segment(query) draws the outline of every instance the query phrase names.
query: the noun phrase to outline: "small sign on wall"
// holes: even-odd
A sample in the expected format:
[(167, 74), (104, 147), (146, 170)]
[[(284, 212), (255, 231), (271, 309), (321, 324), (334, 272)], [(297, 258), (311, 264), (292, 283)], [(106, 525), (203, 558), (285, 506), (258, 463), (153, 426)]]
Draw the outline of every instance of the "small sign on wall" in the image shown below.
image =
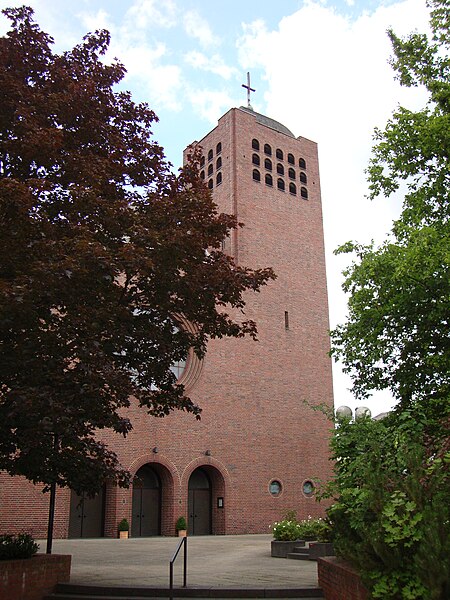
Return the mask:
[(217, 500), (217, 508), (223, 508), (224, 506), (224, 498), (222, 497), (218, 497)]

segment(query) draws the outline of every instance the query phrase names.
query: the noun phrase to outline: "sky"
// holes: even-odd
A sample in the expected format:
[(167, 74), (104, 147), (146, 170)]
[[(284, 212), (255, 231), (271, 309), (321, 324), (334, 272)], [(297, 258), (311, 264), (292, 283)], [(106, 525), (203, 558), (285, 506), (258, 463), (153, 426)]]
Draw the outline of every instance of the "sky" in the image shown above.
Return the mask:
[[(135, 102), (146, 101), (160, 118), (153, 133), (176, 170), (181, 166), (183, 149), (194, 140), (201, 139), (230, 108), (246, 105), (246, 91), (242, 87), (249, 71), (254, 92), (251, 102), (255, 110), (283, 123), (296, 135), (318, 142), (331, 329), (345, 320), (347, 299), (342, 290), (342, 271), (350, 262), (350, 256), (335, 256), (332, 251), (348, 240), (380, 243), (385, 239), (401, 208), (401, 196), (371, 201), (366, 198), (368, 188), (365, 172), (370, 157), (375, 127), (383, 128), (398, 104), (414, 110), (424, 106), (427, 97), (421, 88), (401, 88), (389, 64), (391, 49), (386, 32), (391, 27), (398, 35), (405, 36), (414, 31), (427, 32), (428, 14), (424, 0), (220, 0), (27, 0), (0, 0), (0, 9), (27, 4), (33, 7), (39, 27), (54, 37), (56, 53), (78, 44), (86, 33), (102, 28), (109, 29), (112, 37), (108, 59), (118, 58), (128, 70), (122, 86), (131, 91)], [(351, 383), (338, 364), (333, 364), (335, 406), (368, 406), (374, 416), (391, 408), (394, 402), (388, 393), (378, 393), (365, 402), (355, 400), (349, 390)], [(0, 35), (4, 35), (10, 26), (5, 17), (0, 14)]]

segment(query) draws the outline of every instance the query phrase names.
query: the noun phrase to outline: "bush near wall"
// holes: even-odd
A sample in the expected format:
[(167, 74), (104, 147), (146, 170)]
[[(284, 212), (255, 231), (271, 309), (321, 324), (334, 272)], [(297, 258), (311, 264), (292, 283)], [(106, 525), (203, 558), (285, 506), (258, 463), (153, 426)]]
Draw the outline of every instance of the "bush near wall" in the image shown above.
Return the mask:
[(435, 423), (433, 438), (429, 433), (430, 421), (419, 410), (405, 409), (400, 413), (390, 415), (381, 421), (362, 418), (353, 423), (345, 420), (339, 422), (332, 441), (333, 457), (335, 461), (335, 477), (328, 489), (335, 502), (327, 511), (332, 526), (334, 548), (338, 556), (348, 561), (357, 569), (372, 598), (382, 600), (445, 600), (449, 599), (450, 573), (450, 456), (448, 431), (449, 424)]
[(26, 533), (21, 533), (17, 535), (11, 534), (6, 534), (0, 535), (0, 561), (18, 559), (25, 559), (30, 558), (36, 554), (40, 546), (36, 543), (31, 535)]

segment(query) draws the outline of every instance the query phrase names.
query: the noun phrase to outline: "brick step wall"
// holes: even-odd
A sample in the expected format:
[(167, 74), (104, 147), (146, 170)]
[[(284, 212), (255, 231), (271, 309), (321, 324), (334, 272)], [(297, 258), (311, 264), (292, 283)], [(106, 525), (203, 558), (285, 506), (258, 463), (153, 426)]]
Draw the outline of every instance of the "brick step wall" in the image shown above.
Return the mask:
[(0, 561), (0, 598), (6, 600), (41, 600), (45, 594), (53, 589), (58, 582), (68, 582), (70, 578), (71, 556), (67, 555), (58, 555), (38, 554), (32, 558), (16, 560)]

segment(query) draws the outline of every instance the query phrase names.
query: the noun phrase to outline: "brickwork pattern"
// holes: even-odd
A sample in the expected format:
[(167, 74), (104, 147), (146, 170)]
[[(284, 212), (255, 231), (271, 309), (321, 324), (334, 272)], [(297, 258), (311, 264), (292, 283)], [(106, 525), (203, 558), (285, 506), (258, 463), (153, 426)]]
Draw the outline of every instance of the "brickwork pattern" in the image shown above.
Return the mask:
[(326, 600), (369, 600), (368, 590), (364, 587), (358, 574), (350, 565), (341, 559), (336, 557), (318, 558), (318, 578), (319, 586), (323, 591)]
[[(32, 484), (22, 477), (11, 477), (0, 471), (0, 533), (29, 533), (36, 539), (46, 538), (49, 509), (49, 493), (43, 493), (43, 486)], [(70, 506), (70, 490), (57, 488), (54, 523), (54, 538), (67, 538)]]
[(6, 561), (0, 561), (0, 598), (7, 600), (40, 600), (55, 587), (57, 583), (67, 583), (70, 579), (71, 556), (39, 554), (30, 559)]

